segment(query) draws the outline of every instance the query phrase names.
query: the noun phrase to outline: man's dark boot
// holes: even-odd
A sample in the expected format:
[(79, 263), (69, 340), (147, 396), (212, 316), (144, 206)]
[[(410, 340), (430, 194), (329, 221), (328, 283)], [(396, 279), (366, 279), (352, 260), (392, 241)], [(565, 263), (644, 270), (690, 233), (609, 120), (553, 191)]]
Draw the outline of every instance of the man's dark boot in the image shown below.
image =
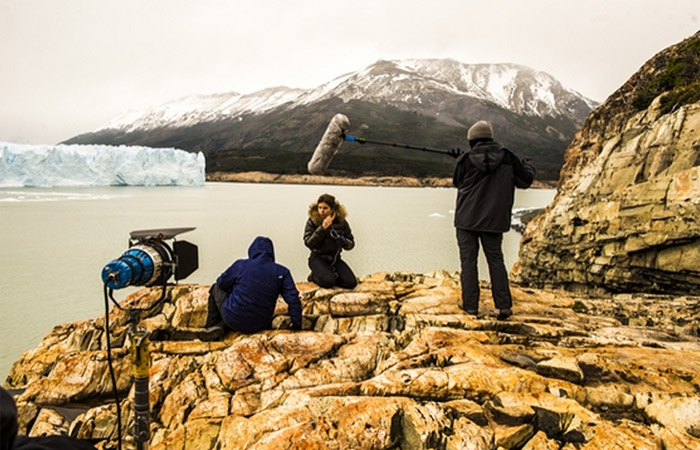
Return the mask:
[(459, 308), (463, 310), (463, 311), (470, 315), (477, 316), (478, 316), (478, 310), (476, 309), (468, 309), (461, 307)]
[(497, 317), (497, 320), (505, 320), (509, 318), (512, 314), (512, 313), (511, 309), (501, 309)]
[(225, 334), (226, 329), (222, 321), (217, 324), (206, 328), (202, 331), (197, 333), (198, 339), (204, 342), (208, 342), (221, 340)]

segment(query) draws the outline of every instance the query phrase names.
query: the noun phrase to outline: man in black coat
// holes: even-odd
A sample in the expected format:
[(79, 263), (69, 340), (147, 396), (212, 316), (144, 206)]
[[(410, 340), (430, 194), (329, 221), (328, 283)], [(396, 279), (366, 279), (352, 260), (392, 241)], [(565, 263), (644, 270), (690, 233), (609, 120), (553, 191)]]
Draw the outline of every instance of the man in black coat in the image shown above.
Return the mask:
[(488, 263), (494, 302), (499, 311), (498, 319), (502, 320), (511, 316), (512, 300), (502, 249), (503, 234), (510, 228), (515, 187), (528, 188), (534, 180), (535, 167), (527, 160), (521, 160), (510, 151), (495, 142), (492, 127), (488, 122), (481, 120), (470, 128), (467, 136), (471, 149), (458, 157), (452, 183), (458, 190), (454, 223), (456, 230), (461, 262), (462, 308), (469, 314), (478, 315), (479, 289), (477, 265), (479, 246), (480, 241)]

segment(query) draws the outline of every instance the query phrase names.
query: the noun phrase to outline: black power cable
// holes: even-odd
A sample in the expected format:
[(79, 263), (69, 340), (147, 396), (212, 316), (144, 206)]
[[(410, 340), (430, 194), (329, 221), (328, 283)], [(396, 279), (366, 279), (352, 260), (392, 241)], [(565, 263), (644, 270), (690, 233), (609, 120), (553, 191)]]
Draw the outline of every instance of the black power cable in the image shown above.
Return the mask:
[[(107, 354), (109, 370), (113, 387), (113, 394), (115, 399), (117, 420), (117, 429), (118, 449), (122, 450), (122, 426), (120, 401), (117, 383), (113, 367), (111, 352), (111, 344), (109, 322), (109, 299), (112, 298), (112, 289), (107, 286), (107, 280), (104, 284), (105, 316), (105, 328), (107, 347)], [(121, 307), (117, 304), (115, 305), (121, 309)]]

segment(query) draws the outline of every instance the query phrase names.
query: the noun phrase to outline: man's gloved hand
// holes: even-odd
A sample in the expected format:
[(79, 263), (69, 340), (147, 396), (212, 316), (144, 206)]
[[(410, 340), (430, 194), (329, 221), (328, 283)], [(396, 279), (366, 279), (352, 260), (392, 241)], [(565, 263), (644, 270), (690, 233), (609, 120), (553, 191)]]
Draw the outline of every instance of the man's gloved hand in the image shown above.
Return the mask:
[(532, 168), (534, 171), (534, 165), (531, 159), (529, 158), (523, 158), (522, 161), (523, 166), (527, 167), (528, 168)]
[(449, 150), (448, 154), (454, 158), (458, 158), (462, 153), (461, 149), (457, 148), (454, 148)]

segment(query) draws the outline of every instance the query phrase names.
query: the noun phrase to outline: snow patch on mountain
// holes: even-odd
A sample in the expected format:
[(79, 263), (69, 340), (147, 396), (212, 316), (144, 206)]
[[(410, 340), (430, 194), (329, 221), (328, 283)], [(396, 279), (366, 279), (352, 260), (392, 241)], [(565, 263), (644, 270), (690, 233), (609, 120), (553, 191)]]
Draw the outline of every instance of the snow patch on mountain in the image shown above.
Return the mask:
[(119, 129), (125, 132), (153, 129), (159, 127), (179, 127), (190, 126), (205, 122), (211, 122), (239, 117), (246, 114), (262, 113), (293, 101), (304, 91), (300, 89), (294, 89), (282, 87), (264, 89), (251, 94), (241, 94), (233, 92), (219, 94), (187, 96), (149, 109), (130, 111), (114, 119), (105, 125), (102, 129)]
[(205, 181), (205, 158), (201, 152), (196, 154), (173, 148), (153, 148), (133, 146), (81, 145), (29, 145), (0, 142), (0, 187), (47, 187), (70, 186), (111, 186), (128, 185), (151, 186), (202, 186)]

